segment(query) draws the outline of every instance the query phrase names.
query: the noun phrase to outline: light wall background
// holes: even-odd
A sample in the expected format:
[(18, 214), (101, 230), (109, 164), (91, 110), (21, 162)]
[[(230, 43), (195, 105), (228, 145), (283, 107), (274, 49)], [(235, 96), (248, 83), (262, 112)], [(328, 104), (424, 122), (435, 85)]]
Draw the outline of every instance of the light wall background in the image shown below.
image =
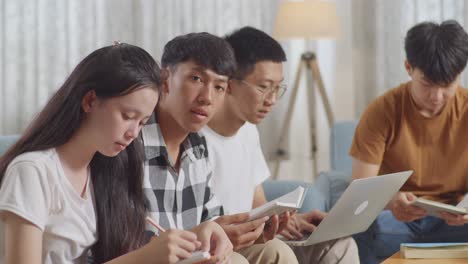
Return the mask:
[[(25, 127), (80, 60), (92, 51), (102, 46), (109, 45), (116, 39), (143, 47), (159, 60), (163, 46), (169, 40), (178, 35), (196, 31), (205, 31), (222, 36), (241, 26), (250, 25), (271, 33), (279, 0), (29, 0), (0, 0), (0, 135), (21, 133)], [(468, 2), (460, 0), (335, 0), (342, 32), (336, 40), (298, 40), (280, 41), (289, 57), (284, 70), (286, 82), (292, 84), (295, 70), (301, 53), (307, 49), (317, 53), (326, 88), (337, 120), (348, 120), (357, 119), (370, 101), (387, 90), (409, 79), (403, 68), (404, 57), (403, 42), (406, 31), (417, 22), (428, 20), (439, 22), (446, 19), (456, 19), (468, 29)], [(307, 104), (303, 79), (293, 117), (290, 139), (291, 160), (282, 163), (280, 178), (313, 181), (307, 121)], [(259, 126), (264, 153), (269, 158), (273, 158), (289, 97), (288, 92), (264, 122)], [(320, 100), (317, 104), (318, 112), (319, 170), (327, 170), (329, 166), (329, 131)], [(466, 87), (468, 78), (465, 71), (462, 80)]]

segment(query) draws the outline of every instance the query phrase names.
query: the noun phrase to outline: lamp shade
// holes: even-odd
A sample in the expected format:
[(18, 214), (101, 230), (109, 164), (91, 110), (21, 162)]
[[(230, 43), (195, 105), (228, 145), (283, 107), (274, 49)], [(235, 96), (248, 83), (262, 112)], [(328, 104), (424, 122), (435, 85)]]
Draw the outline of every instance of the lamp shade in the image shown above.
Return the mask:
[(314, 0), (316, 1), (285, 1), (280, 4), (277, 16), (275, 22), (274, 30), (273, 34), (275, 38), (281, 39), (300, 38), (320, 39), (321, 38), (333, 38), (337, 36), (339, 31), (338, 25), (339, 23), (335, 3), (333, 2)]

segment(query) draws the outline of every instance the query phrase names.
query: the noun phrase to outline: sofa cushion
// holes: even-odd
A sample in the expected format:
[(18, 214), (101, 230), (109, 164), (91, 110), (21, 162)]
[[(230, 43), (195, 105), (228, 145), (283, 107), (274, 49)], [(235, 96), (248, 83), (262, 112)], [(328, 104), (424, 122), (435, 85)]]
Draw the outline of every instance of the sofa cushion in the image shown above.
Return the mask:
[(356, 126), (357, 126), (357, 121), (342, 121), (334, 124), (331, 130), (330, 141), (330, 155), (331, 169), (339, 171), (346, 171), (351, 172), (352, 165), (352, 161), (349, 155), (349, 150), (351, 146)]
[(330, 180), (330, 197), (328, 210), (330, 210), (335, 204), (349, 185), (351, 181), (351, 173), (347, 172), (335, 171), (331, 171), (329, 176)]
[(310, 185), (308, 189), (307, 190), (302, 207), (300, 208), (299, 213), (303, 213), (315, 210), (325, 211), (326, 210), (327, 200), (325, 196), (317, 189), (315, 185)]
[(4, 136), (0, 136), (0, 155), (3, 155), (5, 151), (19, 139), (19, 135), (6, 135)]
[(342, 194), (349, 184), (351, 180), (351, 172), (333, 171), (328, 171), (326, 172), (321, 172), (314, 183), (314, 187), (320, 192), (322, 196), (327, 198), (325, 202), (325, 211), (329, 211), (331, 209)]

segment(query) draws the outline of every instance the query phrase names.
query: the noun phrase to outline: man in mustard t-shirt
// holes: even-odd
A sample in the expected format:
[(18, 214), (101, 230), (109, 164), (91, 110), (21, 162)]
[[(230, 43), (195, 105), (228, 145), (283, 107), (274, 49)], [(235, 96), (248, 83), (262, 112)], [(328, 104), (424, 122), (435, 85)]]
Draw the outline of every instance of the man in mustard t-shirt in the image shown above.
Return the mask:
[(404, 66), (411, 80), (387, 92), (372, 102), (362, 116), (356, 129), (350, 153), (353, 159), (352, 177), (355, 179), (413, 169), (414, 173), (367, 231), (354, 236), (358, 245), (361, 263), (377, 263), (398, 251), (401, 243), (410, 242), (468, 242), (468, 216), (463, 217), (450, 214), (440, 214), (440, 217), (428, 216), (426, 210), (410, 205), (418, 196), (455, 205), (468, 190), (467, 180), (468, 172), (468, 91), (460, 87), (460, 74), (466, 66), (468, 57), (468, 33), (455, 21), (446, 21), (440, 24), (430, 23), (421, 23), (408, 30), (405, 40), (406, 59)]

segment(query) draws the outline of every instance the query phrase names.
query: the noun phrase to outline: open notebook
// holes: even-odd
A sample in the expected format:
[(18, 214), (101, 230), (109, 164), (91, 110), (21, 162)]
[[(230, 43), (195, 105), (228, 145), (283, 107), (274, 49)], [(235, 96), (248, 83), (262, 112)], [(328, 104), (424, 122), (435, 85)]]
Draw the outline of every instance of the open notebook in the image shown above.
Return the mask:
[(439, 216), (439, 211), (448, 212), (454, 214), (464, 215), (468, 214), (468, 209), (459, 205), (456, 206), (439, 202), (425, 199), (423, 198), (419, 198), (413, 202), (412, 205), (425, 209), (428, 213), (430, 215), (435, 216)]
[(261, 218), (265, 216), (280, 215), (287, 211), (293, 211), (301, 208), (305, 195), (305, 188), (299, 187), (292, 191), (278, 198), (268, 202), (254, 209), (249, 212), (250, 216), (248, 221), (250, 221)]

